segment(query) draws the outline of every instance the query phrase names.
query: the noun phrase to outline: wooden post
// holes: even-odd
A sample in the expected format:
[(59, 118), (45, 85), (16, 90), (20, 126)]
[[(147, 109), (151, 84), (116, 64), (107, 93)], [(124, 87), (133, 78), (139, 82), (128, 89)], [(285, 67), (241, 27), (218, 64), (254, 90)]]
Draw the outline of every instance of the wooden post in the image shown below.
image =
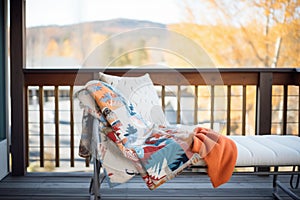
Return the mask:
[(11, 143), (12, 165), (12, 175), (19, 176), (25, 175), (26, 171), (25, 152), (25, 94), (24, 79), (23, 68), (25, 65), (25, 0), (10, 0), (10, 51), (11, 73)]
[(259, 78), (259, 82), (257, 87), (256, 106), (256, 135), (266, 135), (271, 134), (271, 130), (272, 116), (271, 117), (272, 109), (272, 88), (273, 76), (271, 72), (260, 72)]
[[(271, 114), (272, 110), (272, 90), (273, 74), (270, 72), (260, 72), (259, 77), (259, 82), (257, 87), (256, 106), (256, 135), (266, 135), (271, 134), (271, 128), (272, 118)], [(256, 171), (268, 171), (271, 169), (268, 167), (258, 167), (257, 166)]]
[(231, 127), (231, 85), (228, 85), (227, 88), (227, 123), (226, 134), (229, 135), (230, 135)]
[(282, 121), (282, 135), (286, 135), (287, 133), (287, 118), (288, 102), (288, 85), (284, 85), (283, 88), (284, 88), (283, 95), (283, 106)]

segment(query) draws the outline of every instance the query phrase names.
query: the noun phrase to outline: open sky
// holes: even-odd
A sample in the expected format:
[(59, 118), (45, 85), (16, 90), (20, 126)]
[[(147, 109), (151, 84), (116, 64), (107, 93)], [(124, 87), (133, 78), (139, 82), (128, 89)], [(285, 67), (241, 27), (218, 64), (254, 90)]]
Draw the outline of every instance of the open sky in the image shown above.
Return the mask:
[(149, 20), (154, 22), (158, 22), (166, 24), (179, 22), (184, 20), (184, 12), (181, 6), (180, 10), (180, 1), (176, 0), (103, 0), (26, 0), (26, 26), (29, 27), (45, 25), (60, 25), (71, 24), (88, 21), (104, 20), (118, 18), (124, 18), (144, 20)]

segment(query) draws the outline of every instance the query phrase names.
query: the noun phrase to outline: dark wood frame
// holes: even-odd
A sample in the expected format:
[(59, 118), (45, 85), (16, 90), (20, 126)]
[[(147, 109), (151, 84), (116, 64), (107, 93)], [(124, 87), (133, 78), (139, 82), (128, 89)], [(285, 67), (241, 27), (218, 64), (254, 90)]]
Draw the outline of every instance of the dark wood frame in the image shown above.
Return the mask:
[(11, 144), (12, 166), (12, 175), (23, 175), (26, 173), (25, 152), (25, 108), (25, 97), (24, 76), (23, 69), (25, 66), (25, 6), (25, 0), (10, 0), (10, 46), (11, 82)]
[[(256, 133), (269, 134), (271, 127), (271, 103), (272, 85), (280, 84), (281, 85), (300, 85), (300, 76), (299, 69), (288, 69), (246, 68), (240, 69), (236, 68), (216, 69), (178, 69), (174, 70), (166, 69), (146, 69), (140, 68), (138, 69), (88, 69), (80, 70), (81, 81), (80, 84), (84, 84), (88, 80), (94, 79), (101, 70), (114, 75), (121, 75), (138, 76), (147, 73), (149, 73), (154, 83), (162, 85), (182, 85), (187, 84), (177, 75), (184, 76), (187, 81), (192, 85), (201, 85), (205, 84), (214, 86), (222, 84), (231, 85), (256, 85), (258, 90), (257, 101), (257, 110)], [(25, 69), (25, 0), (10, 0), (10, 42), (11, 72), (11, 112), (12, 110), (11, 121), (12, 125), (11, 130), (12, 175), (26, 175), (26, 149), (27, 139), (26, 135), (27, 125), (25, 122), (25, 108), (27, 104), (26, 91), (26, 86), (33, 85), (41, 86), (50, 85), (54, 86), (69, 85), (75, 82), (79, 70), (73, 69)]]

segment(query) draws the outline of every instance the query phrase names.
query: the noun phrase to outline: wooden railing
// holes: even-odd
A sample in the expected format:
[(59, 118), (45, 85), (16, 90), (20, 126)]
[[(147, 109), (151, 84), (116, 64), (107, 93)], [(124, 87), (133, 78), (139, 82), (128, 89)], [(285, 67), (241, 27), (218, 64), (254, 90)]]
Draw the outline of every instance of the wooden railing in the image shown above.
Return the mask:
[[(55, 167), (60, 167), (62, 161), (71, 167), (75, 166), (76, 160), (84, 160), (77, 157), (78, 139), (81, 133), (76, 131), (76, 125), (80, 126), (80, 121), (74, 120), (74, 107), (73, 90), (78, 85), (84, 85), (87, 81), (98, 78), (98, 71), (120, 76), (138, 76), (149, 73), (159, 92), (162, 106), (166, 113), (170, 112), (167, 98), (174, 98), (176, 103), (171, 111), (175, 114), (172, 123), (202, 124), (228, 135), (235, 134), (245, 135), (254, 134), (287, 134), (300, 135), (300, 108), (300, 73), (298, 69), (269, 69), (263, 68), (255, 69), (249, 68), (238, 69), (234, 68), (218, 69), (150, 69), (139, 68), (135, 69), (82, 69), (78, 70), (70, 69), (24, 69), (26, 96), (25, 105), (26, 143), (26, 157), (28, 166), (34, 162), (39, 162), (39, 167), (44, 167), (46, 162), (53, 162)], [(186, 112), (190, 113), (187, 121), (182, 120)], [(51, 120), (45, 118), (46, 112), (51, 112)], [(67, 121), (62, 121), (60, 117), (63, 111)], [(51, 110), (47, 110), (46, 105), (52, 103)], [(52, 150), (52, 156), (47, 156), (48, 149)], [(189, 98), (189, 103), (184, 102), (183, 98)], [(67, 103), (61, 106), (62, 99)], [(187, 112), (183, 107), (189, 107)], [(171, 91), (172, 86), (176, 88)], [(63, 153), (63, 157), (59, 156)]]

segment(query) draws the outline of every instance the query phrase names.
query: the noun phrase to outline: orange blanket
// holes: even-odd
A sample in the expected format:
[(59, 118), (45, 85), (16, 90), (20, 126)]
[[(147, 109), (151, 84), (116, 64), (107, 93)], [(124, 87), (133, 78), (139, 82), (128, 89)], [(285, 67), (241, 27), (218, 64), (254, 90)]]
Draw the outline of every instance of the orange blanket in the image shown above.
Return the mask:
[(207, 173), (211, 180), (213, 186), (216, 187), (226, 182), (230, 179), (236, 163), (237, 155), (237, 148), (234, 142), (225, 136), (219, 134), (209, 129), (198, 127), (194, 129), (194, 139), (192, 147), (192, 151), (195, 153), (199, 153), (202, 158), (203, 158), (207, 165)]

